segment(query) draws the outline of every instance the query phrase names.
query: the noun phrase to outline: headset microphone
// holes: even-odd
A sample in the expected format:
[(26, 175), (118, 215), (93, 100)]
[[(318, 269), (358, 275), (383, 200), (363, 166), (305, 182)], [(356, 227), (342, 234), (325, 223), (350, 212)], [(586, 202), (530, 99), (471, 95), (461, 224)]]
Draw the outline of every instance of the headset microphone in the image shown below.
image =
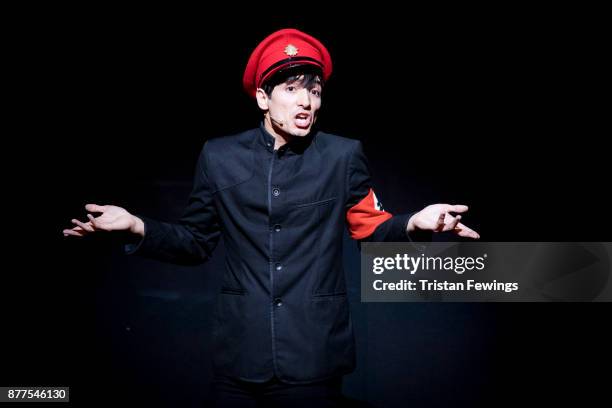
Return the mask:
[(282, 127), (284, 126), (284, 121), (282, 120), (278, 120), (274, 118), (270, 115), (270, 120), (279, 126)]

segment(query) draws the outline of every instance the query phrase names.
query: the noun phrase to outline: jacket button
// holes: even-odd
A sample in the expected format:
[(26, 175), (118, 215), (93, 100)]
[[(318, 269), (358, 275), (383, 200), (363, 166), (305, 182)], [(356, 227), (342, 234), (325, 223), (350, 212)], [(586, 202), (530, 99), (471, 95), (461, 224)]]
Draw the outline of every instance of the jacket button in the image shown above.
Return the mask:
[(275, 269), (278, 271), (282, 270), (282, 264), (278, 263), (275, 265)]
[(275, 232), (280, 232), (281, 230), (281, 225), (277, 224), (273, 226), (273, 228)]
[(276, 188), (275, 187), (272, 191), (272, 194), (276, 197), (278, 197), (280, 194), (280, 189)]
[(283, 299), (278, 298), (274, 299), (274, 304), (277, 308), (278, 307), (282, 306), (282, 300)]

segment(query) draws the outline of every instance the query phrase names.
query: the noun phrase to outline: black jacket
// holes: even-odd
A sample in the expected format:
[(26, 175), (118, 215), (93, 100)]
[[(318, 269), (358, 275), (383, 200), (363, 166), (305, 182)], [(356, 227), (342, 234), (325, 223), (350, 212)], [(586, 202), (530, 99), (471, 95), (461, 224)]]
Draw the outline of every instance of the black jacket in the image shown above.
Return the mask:
[(222, 288), (216, 307), (213, 335), (215, 368), (219, 373), (250, 381), (265, 381), (274, 375), (287, 383), (306, 383), (353, 371), (355, 362), (354, 341), (347, 299), (342, 261), (342, 236), (346, 224), (354, 239), (380, 241), (407, 241), (406, 225), (410, 215), (392, 216), (383, 210), (373, 194), (366, 160), (359, 141), (315, 131), (274, 151), (274, 138), (261, 126), (237, 135), (213, 139), (206, 142), (198, 161), (193, 190), (183, 216), (177, 224), (160, 222), (144, 217), (145, 237), (138, 245), (127, 249), (129, 253), (135, 253), (174, 263), (195, 264), (204, 262), (211, 256), (220, 236), (224, 239), (226, 254)]

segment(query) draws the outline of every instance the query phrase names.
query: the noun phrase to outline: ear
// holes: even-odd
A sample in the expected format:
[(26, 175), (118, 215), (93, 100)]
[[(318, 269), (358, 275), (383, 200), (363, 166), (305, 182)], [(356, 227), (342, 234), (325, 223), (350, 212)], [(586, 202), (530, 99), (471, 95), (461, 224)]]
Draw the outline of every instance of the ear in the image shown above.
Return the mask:
[(268, 104), (268, 96), (264, 90), (262, 88), (258, 88), (256, 91), (256, 97), (257, 103), (260, 109), (264, 111), (266, 111), (269, 109)]

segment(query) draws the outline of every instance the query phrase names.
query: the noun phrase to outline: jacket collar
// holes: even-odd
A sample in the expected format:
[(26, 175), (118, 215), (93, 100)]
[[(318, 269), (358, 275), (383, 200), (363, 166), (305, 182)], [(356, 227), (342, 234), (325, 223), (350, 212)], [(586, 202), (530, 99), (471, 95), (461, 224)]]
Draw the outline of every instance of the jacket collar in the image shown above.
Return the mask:
[[(318, 132), (314, 129), (307, 135), (303, 137), (295, 137), (289, 142), (278, 149), (280, 154), (285, 154), (289, 155), (296, 154), (302, 154), (312, 142)], [(259, 125), (260, 134), (258, 138), (259, 144), (272, 153), (274, 151), (275, 139), (267, 130), (264, 125), (263, 121)]]

